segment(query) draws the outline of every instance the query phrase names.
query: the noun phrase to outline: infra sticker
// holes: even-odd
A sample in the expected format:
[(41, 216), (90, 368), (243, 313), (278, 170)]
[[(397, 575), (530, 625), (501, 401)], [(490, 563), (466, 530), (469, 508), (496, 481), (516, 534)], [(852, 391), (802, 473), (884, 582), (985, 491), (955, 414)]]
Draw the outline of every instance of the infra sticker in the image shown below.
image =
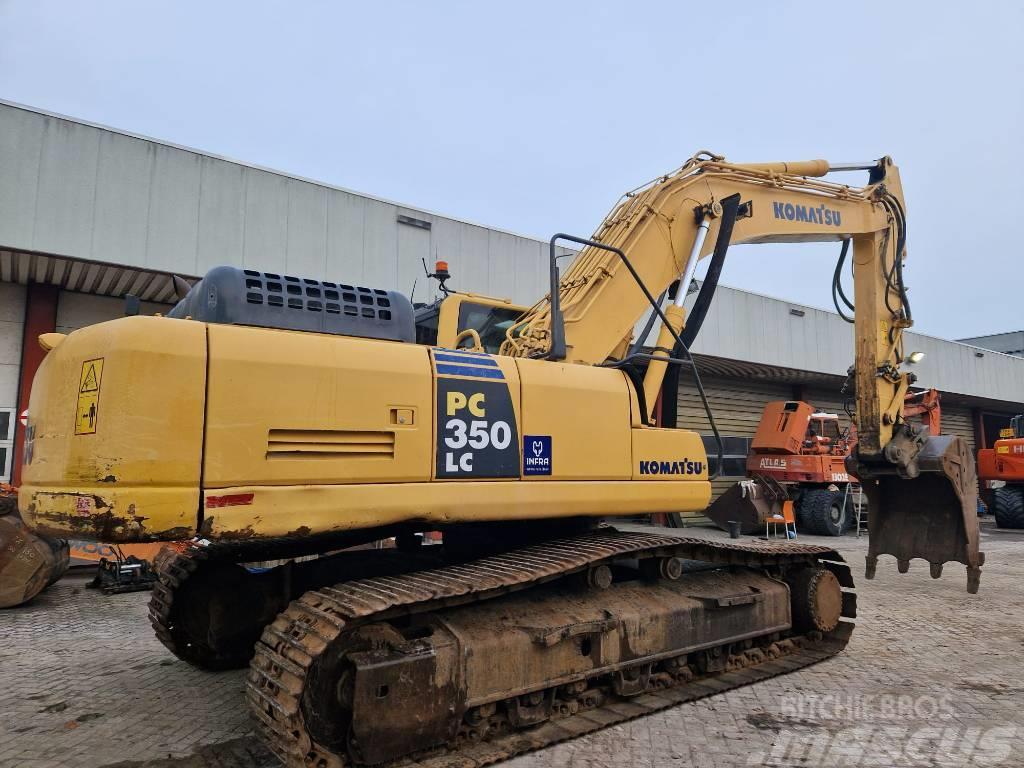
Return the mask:
[(523, 442), (523, 475), (552, 475), (552, 437), (548, 435), (524, 435)]

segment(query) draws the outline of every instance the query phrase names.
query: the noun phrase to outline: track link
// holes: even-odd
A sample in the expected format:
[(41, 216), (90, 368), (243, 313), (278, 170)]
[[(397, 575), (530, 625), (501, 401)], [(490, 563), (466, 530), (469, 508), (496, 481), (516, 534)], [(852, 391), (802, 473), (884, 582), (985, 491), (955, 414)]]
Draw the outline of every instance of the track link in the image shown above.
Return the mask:
[[(305, 593), (265, 628), (252, 660), (246, 688), (250, 707), (271, 749), (286, 765), (337, 768), (350, 764), (349, 758), (314, 742), (303, 720), (302, 700), (309, 672), (317, 660), (344, 631), (379, 620), (487, 600), (633, 555), (673, 556), (715, 564), (762, 568), (819, 565), (834, 573), (842, 587), (853, 587), (851, 573), (839, 554), (829, 548), (791, 543), (736, 543), (603, 529), (594, 533), (552, 541), (459, 565), (392, 577), (352, 581)], [(767, 648), (742, 651), (727, 658), (724, 671), (695, 677), (687, 668), (667, 681), (663, 675), (658, 688), (632, 697), (601, 696), (572, 705), (538, 726), (485, 736), (465, 729), (453, 742), (423, 754), (410, 755), (386, 764), (389, 768), (477, 768), (662, 709), (799, 669), (837, 654), (847, 644), (854, 624), (844, 620), (830, 633), (813, 632), (784, 639)], [(843, 592), (842, 617), (855, 618), (855, 594)]]
[[(438, 566), (438, 558), (430, 556), (430, 547), (411, 554), (388, 550), (347, 551), (298, 562), (288, 562), (286, 576), (267, 582), (268, 572), (257, 575), (247, 572), (242, 563), (292, 560), (307, 553), (309, 547), (297, 548), (294, 540), (286, 539), (239, 543), (233, 542), (210, 542), (200, 539), (174, 544), (161, 551), (153, 563), (156, 577), (149, 606), (149, 619), (159, 640), (176, 656), (202, 669), (219, 670), (246, 667), (264, 626), (295, 597), (312, 588), (353, 578), (390, 575), (397, 572), (427, 569)], [(247, 610), (238, 613), (238, 603), (248, 599)], [(218, 615), (211, 624), (211, 612)]]
[(175, 599), (187, 582), (209, 558), (210, 552), (204, 547), (193, 541), (164, 547), (154, 560), (154, 568), (157, 574), (157, 580), (153, 585), (148, 611), (149, 620), (159, 641), (178, 657), (204, 668), (213, 668), (231, 666), (213, 657), (208, 649), (187, 644), (175, 624), (172, 612)]

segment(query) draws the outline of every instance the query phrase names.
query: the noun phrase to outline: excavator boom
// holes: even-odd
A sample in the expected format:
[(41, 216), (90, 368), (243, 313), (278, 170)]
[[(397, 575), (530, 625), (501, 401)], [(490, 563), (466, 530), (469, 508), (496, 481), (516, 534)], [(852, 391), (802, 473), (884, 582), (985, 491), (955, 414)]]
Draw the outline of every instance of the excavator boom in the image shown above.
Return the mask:
[[(551, 251), (552, 290), (509, 329), (502, 350), (507, 355), (566, 360), (595, 366), (627, 363), (633, 327), (654, 297), (679, 280), (674, 300), (665, 310), (655, 308), (663, 322), (642, 386), (647, 414), (651, 419), (657, 396), (674, 403), (674, 391), (663, 391), (667, 368), (684, 355), (701, 325), (729, 244), (831, 241), (843, 243), (834, 289), (842, 295), (841, 270), (851, 243), (855, 304), (846, 302), (853, 316), (855, 360), (852, 369), (855, 384), (858, 443), (848, 462), (849, 472), (863, 479), (871, 504), (871, 537), (866, 572), (871, 579), (879, 554), (894, 554), (903, 573), (913, 557), (926, 559), (936, 577), (945, 561), (959, 561), (967, 566), (969, 591), (977, 591), (983, 555), (978, 550), (976, 511), (977, 481), (969, 449), (959, 438), (929, 438), (927, 430), (904, 419), (905, 398), (915, 376), (899, 369), (904, 356), (902, 333), (913, 321), (903, 276), (907, 226), (899, 171), (888, 156), (872, 163), (831, 164), (822, 160), (791, 163), (731, 164), (718, 156), (702, 151), (677, 170), (625, 195), (589, 240), (574, 239), (585, 246), (563, 276), (558, 273), (554, 238)], [(699, 259), (714, 255), (692, 317), (686, 321), (682, 303)], [(860, 188), (821, 179), (832, 171), (868, 170), (870, 183)]]

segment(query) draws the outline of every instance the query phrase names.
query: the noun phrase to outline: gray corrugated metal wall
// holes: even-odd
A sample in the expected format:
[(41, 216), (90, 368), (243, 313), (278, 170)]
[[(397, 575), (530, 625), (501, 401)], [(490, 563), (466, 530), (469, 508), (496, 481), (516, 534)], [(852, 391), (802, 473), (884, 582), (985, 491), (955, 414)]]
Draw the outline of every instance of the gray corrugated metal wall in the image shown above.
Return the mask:
[(20, 366), (26, 290), (23, 286), (7, 283), (0, 283), (0, 481), (8, 483), (11, 461), (13, 428), (17, 413), (18, 381)]
[[(226, 264), (409, 291), (418, 278), (417, 299), (429, 298), (421, 260), (447, 259), (451, 264), (454, 288), (510, 297), (519, 303), (533, 303), (546, 291), (547, 243), (538, 240), (472, 224), (314, 182), (0, 102), (0, 249), (35, 251), (199, 276), (215, 265)], [(431, 224), (430, 230), (398, 223), (399, 213)]]
[[(723, 358), (844, 376), (853, 359), (853, 329), (834, 313), (726, 287), (719, 287), (700, 334), (693, 347), (694, 352)], [(905, 350), (925, 352), (926, 357), (913, 368), (918, 377), (915, 386), (1015, 403), (1024, 403), (1024, 359), (908, 332), (904, 338)], [(790, 315), (790, 308), (798, 308), (804, 316)]]
[(975, 439), (972, 409), (962, 406), (955, 406), (943, 405), (941, 409), (941, 434), (958, 435), (966, 440), (973, 452), (975, 448)]
[[(711, 378), (702, 378), (706, 394), (719, 431), (722, 436), (754, 437), (765, 403), (773, 400), (790, 399), (792, 395), (792, 388), (786, 384)], [(703, 435), (711, 435), (711, 427), (696, 388), (684, 375), (681, 382), (677, 404), (677, 427), (691, 429)], [(716, 498), (736, 482), (736, 477), (712, 481), (712, 499)]]
[[(112, 297), (62, 291), (59, 294), (56, 318), (56, 332), (69, 333), (76, 329), (124, 316), (125, 300)], [(141, 314), (154, 314), (160, 312), (166, 312), (170, 305), (141, 302)]]
[(26, 291), (24, 286), (0, 282), (0, 408), (15, 408), (18, 389), (18, 379), (20, 366)]

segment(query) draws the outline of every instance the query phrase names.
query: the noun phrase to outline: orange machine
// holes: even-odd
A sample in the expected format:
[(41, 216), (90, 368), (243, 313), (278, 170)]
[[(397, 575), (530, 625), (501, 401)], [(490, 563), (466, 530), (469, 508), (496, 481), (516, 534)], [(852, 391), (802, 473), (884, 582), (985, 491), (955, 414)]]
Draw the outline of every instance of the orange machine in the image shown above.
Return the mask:
[(798, 529), (822, 535), (841, 535), (848, 527), (852, 502), (842, 487), (853, 480), (844, 465), (855, 441), (853, 431), (840, 429), (838, 415), (816, 411), (811, 404), (801, 401), (773, 401), (766, 404), (747, 459), (746, 468), (750, 479), (736, 484), (714, 502), (705, 514), (721, 527), (729, 530), (729, 523), (739, 523), (741, 532), (753, 533), (762, 528), (766, 520), (780, 513), (785, 502), (792, 501), (796, 509)]
[(936, 436), (940, 434), (941, 420), (941, 409), (939, 392), (933, 388), (915, 393), (909, 392), (905, 396), (903, 417), (908, 421), (912, 419), (920, 421), (922, 425), (928, 428), (930, 435)]
[(769, 473), (781, 482), (847, 483), (851, 479), (843, 463), (854, 441), (849, 433), (840, 429), (838, 415), (818, 412), (808, 403), (801, 401), (774, 401), (767, 403), (751, 446), (752, 450), (747, 460), (748, 474)]
[(152, 562), (163, 548), (168, 545), (164, 542), (117, 545), (112, 545), (91, 541), (69, 540), (70, 554), (73, 566), (97, 564), (102, 560), (112, 561), (118, 558), (118, 548), (123, 558), (131, 557)]
[[(725, 530), (731, 522), (740, 522), (741, 532), (752, 533), (760, 529), (768, 517), (779, 514), (783, 503), (788, 500), (795, 504), (799, 529), (813, 534), (839, 536), (853, 524), (855, 495), (849, 494), (845, 484), (859, 482), (848, 471), (845, 463), (856, 442), (855, 428), (841, 429), (838, 414), (820, 412), (805, 401), (773, 401), (766, 404), (747, 458), (746, 468), (749, 479), (731, 488), (709, 507), (705, 514)], [(931, 435), (939, 435), (940, 415), (939, 393), (933, 389), (905, 395), (904, 415), (907, 420), (920, 421)]]
[(993, 490), (991, 508), (999, 528), (1024, 529), (1024, 413), (1012, 418), (1008, 437), (997, 440), (993, 449), (983, 449), (978, 452), (978, 475), (980, 481), (1001, 481), (1006, 484)]

